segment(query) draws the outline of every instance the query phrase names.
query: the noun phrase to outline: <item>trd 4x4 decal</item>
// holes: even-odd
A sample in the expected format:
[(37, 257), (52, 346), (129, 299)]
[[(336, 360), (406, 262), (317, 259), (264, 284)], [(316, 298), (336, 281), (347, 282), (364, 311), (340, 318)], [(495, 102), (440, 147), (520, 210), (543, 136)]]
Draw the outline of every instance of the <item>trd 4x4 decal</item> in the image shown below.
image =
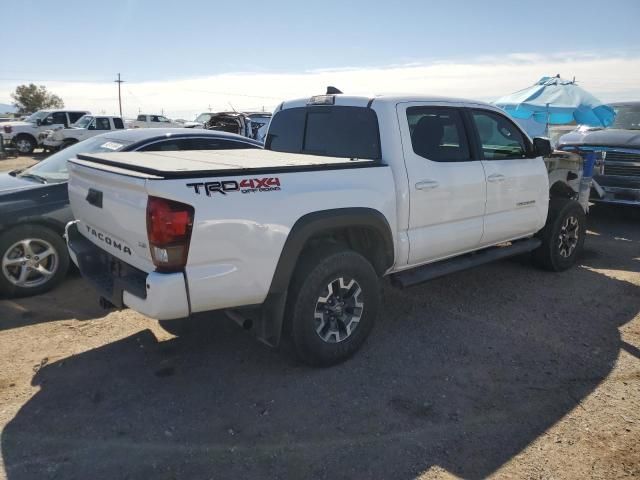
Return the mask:
[(239, 181), (233, 180), (229, 180), (206, 182), (188, 183), (186, 186), (193, 189), (196, 194), (205, 193), (208, 197), (215, 193), (219, 193), (225, 195), (229, 192), (234, 192), (239, 191), (243, 193), (267, 192), (280, 190), (280, 180), (276, 177), (266, 177), (264, 178), (243, 179)]

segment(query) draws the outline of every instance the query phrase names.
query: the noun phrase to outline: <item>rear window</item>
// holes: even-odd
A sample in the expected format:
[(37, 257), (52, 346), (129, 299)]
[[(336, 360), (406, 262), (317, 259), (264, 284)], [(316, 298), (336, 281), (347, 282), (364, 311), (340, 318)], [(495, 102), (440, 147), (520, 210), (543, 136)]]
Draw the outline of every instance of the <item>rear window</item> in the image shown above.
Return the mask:
[(265, 146), (266, 149), (283, 152), (311, 154), (338, 157), (368, 159), (376, 160), (381, 159), (378, 123), (376, 114), (371, 108), (341, 106), (324, 106), (320, 107), (303, 107), (288, 109), (279, 112), (274, 116), (270, 126)]

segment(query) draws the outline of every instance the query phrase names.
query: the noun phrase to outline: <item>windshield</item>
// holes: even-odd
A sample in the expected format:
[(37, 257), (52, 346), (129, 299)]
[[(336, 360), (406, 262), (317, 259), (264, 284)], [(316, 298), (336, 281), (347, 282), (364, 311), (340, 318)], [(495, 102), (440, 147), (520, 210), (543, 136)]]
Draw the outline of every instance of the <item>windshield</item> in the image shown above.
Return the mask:
[(202, 113), (196, 117), (195, 122), (203, 123), (209, 121), (213, 114), (211, 113)]
[(72, 125), (73, 127), (82, 128), (88, 128), (89, 125), (93, 119), (93, 116), (85, 115), (84, 115)]
[(20, 173), (18, 176), (36, 175), (51, 183), (68, 181), (67, 160), (74, 157), (80, 153), (91, 153), (119, 151), (132, 143), (130, 142), (99, 135), (80, 142), (62, 150)]
[(30, 115), (29, 117), (25, 118), (25, 121), (30, 122), (35, 124), (38, 119), (42, 119), (47, 116), (49, 112), (47, 111), (39, 111)]
[(616, 112), (616, 117), (613, 124), (609, 128), (617, 129), (636, 130), (640, 130), (640, 105), (620, 105), (613, 107)]

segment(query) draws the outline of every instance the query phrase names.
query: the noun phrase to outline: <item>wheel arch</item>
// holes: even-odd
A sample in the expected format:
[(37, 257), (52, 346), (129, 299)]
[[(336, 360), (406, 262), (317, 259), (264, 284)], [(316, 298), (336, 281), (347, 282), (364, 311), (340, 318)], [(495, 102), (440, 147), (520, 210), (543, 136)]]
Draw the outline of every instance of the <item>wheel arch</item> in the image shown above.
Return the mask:
[[(360, 253), (371, 262), (380, 276), (394, 264), (394, 243), (390, 226), (382, 213), (372, 208), (356, 207), (352, 208), (334, 209), (314, 212), (304, 215), (296, 221), (288, 235), (276, 266), (269, 291), (264, 302), (259, 308), (259, 312), (251, 313), (252, 308), (248, 308), (249, 317), (253, 317), (251, 330), (262, 341), (271, 346), (278, 346), (282, 334), (289, 284), (299, 260), (305, 249), (313, 247), (314, 242), (330, 241), (338, 243), (346, 241), (349, 246)], [(372, 248), (363, 248), (358, 233), (364, 236)]]
[(561, 198), (574, 199), (577, 193), (572, 187), (565, 182), (561, 181), (556, 181), (550, 188), (549, 192), (550, 194), (550, 198)]
[[(296, 221), (289, 234), (281, 253), (275, 270), (270, 289), (270, 293), (286, 291), (301, 254), (307, 249), (312, 248), (315, 242), (330, 241), (345, 243), (369, 260), (380, 275), (393, 265), (394, 259), (394, 244), (390, 226), (382, 213), (375, 209), (362, 207), (318, 211), (307, 214)], [(376, 243), (368, 245), (362, 245), (363, 240)], [(368, 238), (356, 238), (359, 233), (364, 234)]]
[(64, 234), (65, 225), (50, 218), (44, 217), (35, 217), (23, 217), (16, 221), (9, 223), (4, 223), (0, 225), (0, 235), (6, 233), (6, 232), (18, 227), (30, 226), (30, 225), (48, 228), (61, 236)]

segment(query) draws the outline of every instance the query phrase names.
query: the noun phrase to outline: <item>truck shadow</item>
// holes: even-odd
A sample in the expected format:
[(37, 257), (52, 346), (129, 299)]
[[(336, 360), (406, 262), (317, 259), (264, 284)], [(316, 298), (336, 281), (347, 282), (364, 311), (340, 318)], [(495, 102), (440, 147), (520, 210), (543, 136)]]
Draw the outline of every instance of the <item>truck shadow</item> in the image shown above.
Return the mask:
[(11, 299), (0, 296), (0, 331), (59, 320), (73, 318), (83, 320), (98, 318), (107, 313), (98, 306), (96, 294), (87, 283), (82, 280), (77, 270), (71, 268), (65, 281), (65, 285), (45, 294), (29, 297)]
[[(159, 342), (149, 330), (43, 367), (32, 380), (40, 388), (2, 432), (2, 451), (7, 477), (11, 480), (38, 478), (412, 478), (436, 465), (464, 478), (484, 478), (507, 462), (572, 410), (612, 371), (621, 348), (637, 356), (637, 348), (621, 342), (618, 327), (634, 319), (640, 309), (639, 287), (585, 267), (554, 275), (503, 262), (444, 278), (404, 291), (385, 289), (385, 312), (366, 346), (352, 360), (331, 369), (310, 369), (261, 345), (224, 318), (200, 318), (204, 327), (198, 333)], [(619, 264), (631, 269), (634, 256)]]

